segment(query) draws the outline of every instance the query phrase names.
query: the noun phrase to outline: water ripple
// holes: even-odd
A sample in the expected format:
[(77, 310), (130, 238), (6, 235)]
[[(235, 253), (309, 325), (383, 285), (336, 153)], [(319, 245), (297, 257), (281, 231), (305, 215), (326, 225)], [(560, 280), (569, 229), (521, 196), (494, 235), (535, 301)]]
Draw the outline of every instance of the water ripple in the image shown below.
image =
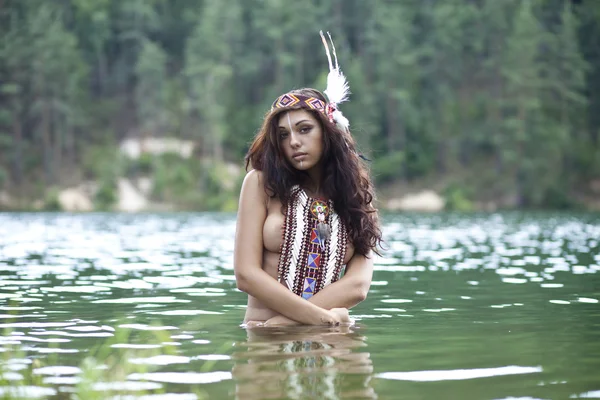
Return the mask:
[(461, 380), (482, 378), (520, 374), (524, 374), (539, 373), (543, 371), (541, 367), (505, 366), (507, 367), (487, 368), (450, 370), (426, 371), (396, 372), (389, 372), (378, 374), (375, 376), (382, 379), (401, 380), (422, 382), (452, 380)]
[(127, 378), (135, 380), (146, 380), (158, 382), (188, 384), (204, 384), (217, 382), (232, 379), (231, 371), (215, 371), (214, 372), (200, 373), (194, 373), (190, 372), (184, 373), (169, 372), (153, 373), (142, 373), (132, 374)]
[[(376, 390), (383, 391), (379, 398), (394, 398), (399, 392), (393, 381), (436, 382), (439, 391), (403, 385), (407, 398), (443, 398), (448, 392), (444, 381), (465, 381), (464, 392), (480, 398), (526, 398), (534, 393), (517, 390), (518, 385), (563, 392), (535, 392), (540, 398), (596, 397), (593, 372), (598, 369), (599, 296), (597, 291), (600, 268), (600, 221), (596, 215), (515, 213), (480, 214), (382, 215), (384, 237), (389, 245), (384, 254), (375, 257), (373, 281), (367, 300), (350, 311), (358, 323), (355, 333), (274, 330), (270, 332), (245, 331), (238, 327), (246, 308), (246, 295), (236, 288), (233, 267), (234, 214), (155, 214), (137, 215), (101, 214), (0, 214), (0, 355), (0, 375), (16, 385), (33, 373), (44, 386), (26, 385), (15, 388), (0, 387), (0, 396), (19, 389), (27, 399), (74, 392), (83, 379), (82, 360), (91, 355), (120, 354), (126, 375), (96, 381), (95, 390), (107, 392), (106, 398), (197, 400), (196, 393), (178, 393), (185, 385), (206, 384), (208, 397), (223, 398), (239, 392), (249, 397), (300, 398), (315, 387), (314, 398), (377, 398)], [(467, 382), (487, 377), (485, 394)], [(538, 382), (565, 382), (539, 387)], [(494, 377), (506, 376), (496, 387)]]

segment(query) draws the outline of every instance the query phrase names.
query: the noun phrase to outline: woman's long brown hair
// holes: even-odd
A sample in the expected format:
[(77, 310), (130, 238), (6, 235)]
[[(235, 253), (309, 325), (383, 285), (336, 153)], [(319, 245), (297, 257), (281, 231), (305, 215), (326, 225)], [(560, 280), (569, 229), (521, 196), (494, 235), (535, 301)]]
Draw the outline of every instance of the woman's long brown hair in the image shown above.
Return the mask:
[[(357, 253), (366, 256), (372, 250), (377, 253), (382, 241), (382, 235), (379, 225), (377, 210), (373, 207), (374, 189), (369, 174), (356, 152), (355, 143), (349, 132), (343, 131), (333, 124), (319, 111), (302, 108), (312, 113), (320, 124), (323, 132), (324, 147), (321, 161), (323, 167), (321, 188), (324, 194), (332, 200), (337, 214), (348, 230), (349, 237)], [(297, 106), (272, 110), (266, 116), (262, 126), (256, 135), (246, 155), (246, 170), (249, 166), (262, 172), (266, 191), (269, 196), (279, 198), (284, 208), (289, 204), (291, 188), (305, 180), (306, 173), (293, 168), (286, 160), (280, 147), (278, 131), (278, 117), (281, 113), (301, 108)], [(292, 91), (291, 93), (318, 98), (326, 102), (325, 96), (315, 89), (306, 88)]]

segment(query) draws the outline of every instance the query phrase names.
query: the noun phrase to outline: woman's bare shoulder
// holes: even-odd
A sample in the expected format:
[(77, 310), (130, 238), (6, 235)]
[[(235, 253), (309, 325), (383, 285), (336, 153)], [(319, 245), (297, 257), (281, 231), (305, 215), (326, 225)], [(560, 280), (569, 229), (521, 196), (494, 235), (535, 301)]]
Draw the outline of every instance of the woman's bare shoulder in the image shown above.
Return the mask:
[(255, 169), (251, 169), (253, 170), (248, 171), (246, 175), (243, 180), (241, 193), (242, 197), (251, 197), (255, 199), (259, 199), (265, 204), (267, 203), (268, 199), (265, 189), (263, 174), (263, 172)]
[(249, 181), (251, 181), (257, 183), (262, 183), (263, 177), (263, 172), (259, 170), (254, 169), (250, 169), (246, 174), (245, 179), (244, 177), (244, 182)]

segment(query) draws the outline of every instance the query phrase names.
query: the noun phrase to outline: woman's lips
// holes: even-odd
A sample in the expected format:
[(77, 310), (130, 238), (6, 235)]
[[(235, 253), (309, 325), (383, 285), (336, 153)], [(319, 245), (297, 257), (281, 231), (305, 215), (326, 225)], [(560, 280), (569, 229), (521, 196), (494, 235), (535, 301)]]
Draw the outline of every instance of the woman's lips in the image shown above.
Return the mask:
[(295, 154), (291, 157), (294, 157), (292, 158), (298, 161), (302, 160), (308, 155), (305, 153), (297, 153), (299, 154)]

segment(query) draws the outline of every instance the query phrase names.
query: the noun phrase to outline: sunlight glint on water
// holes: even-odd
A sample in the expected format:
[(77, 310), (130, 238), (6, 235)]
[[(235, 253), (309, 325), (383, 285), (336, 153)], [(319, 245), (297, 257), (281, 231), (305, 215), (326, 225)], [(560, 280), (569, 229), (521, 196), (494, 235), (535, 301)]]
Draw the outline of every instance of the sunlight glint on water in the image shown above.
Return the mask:
[[(239, 327), (245, 308), (245, 295), (236, 289), (232, 267), (235, 214), (192, 214), (138, 215), (0, 214), (0, 361), (2, 365), (0, 395), (17, 389), (33, 398), (72, 392), (92, 370), (83, 361), (89, 354), (97, 358), (101, 372), (113, 353), (125, 356), (124, 375), (106, 382), (100, 377), (89, 389), (113, 395), (169, 392), (153, 398), (197, 399), (206, 396), (218, 398), (296, 398), (308, 395), (319, 398), (396, 398), (401, 391), (403, 398), (547, 398), (588, 398), (600, 393), (600, 383), (594, 371), (600, 370), (600, 244), (599, 216), (591, 214), (512, 214), (483, 215), (438, 214), (432, 215), (383, 215), (386, 252), (377, 258), (369, 299), (351, 311), (358, 326), (344, 329), (304, 328), (246, 331)], [(41, 379), (27, 382), (27, 372)]]

